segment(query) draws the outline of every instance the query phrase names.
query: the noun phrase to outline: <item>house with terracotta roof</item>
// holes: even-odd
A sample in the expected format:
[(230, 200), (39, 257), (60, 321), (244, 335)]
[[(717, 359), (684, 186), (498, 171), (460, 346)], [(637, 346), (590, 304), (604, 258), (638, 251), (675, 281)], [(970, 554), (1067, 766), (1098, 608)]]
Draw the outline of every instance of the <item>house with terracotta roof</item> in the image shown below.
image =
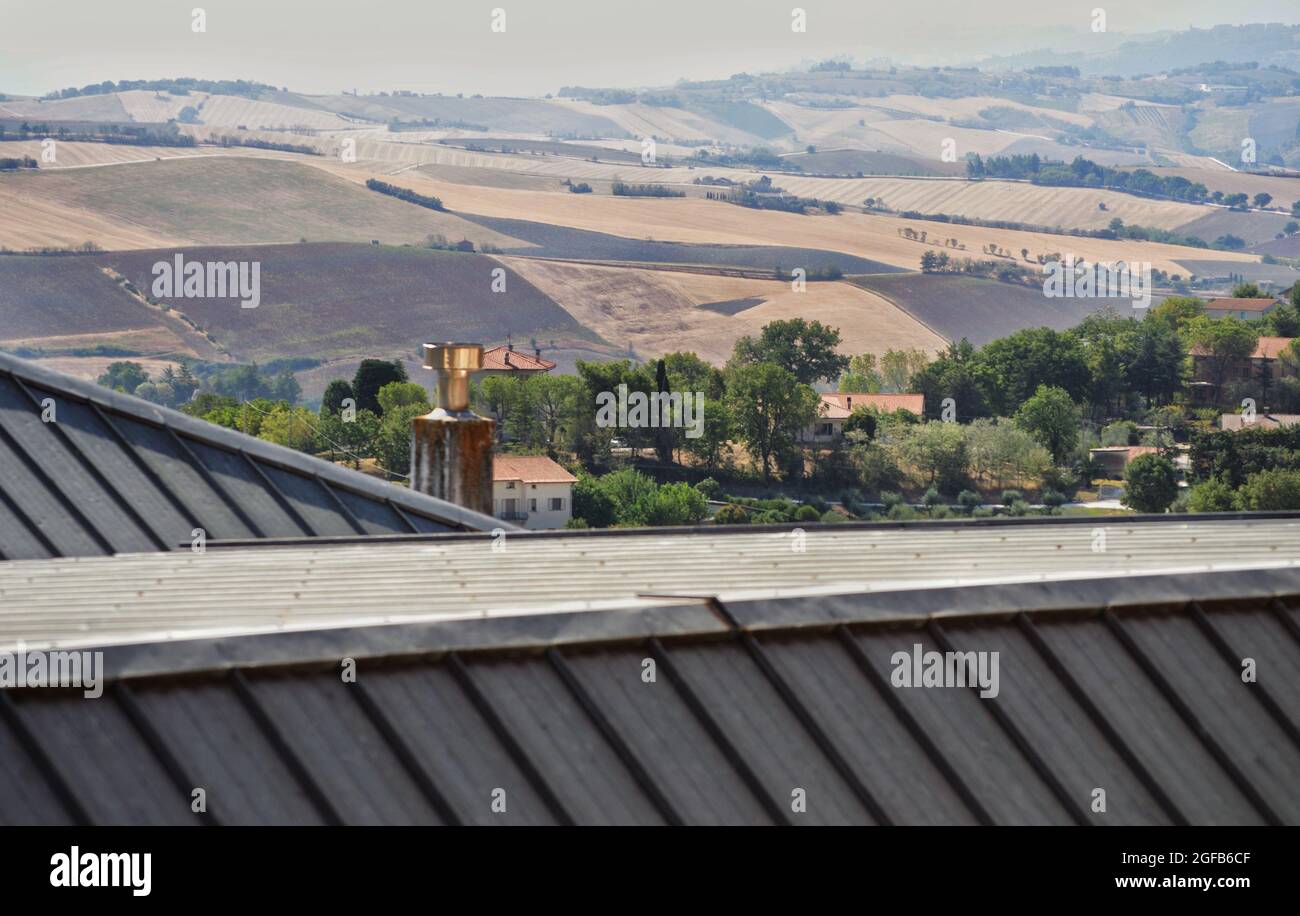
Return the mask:
[(832, 392), (821, 393), (816, 424), (803, 431), (800, 437), (801, 441), (813, 443), (830, 443), (843, 436), (843, 423), (855, 409), (866, 407), (881, 413), (891, 413), (898, 410), (908, 411), (919, 417), (924, 417), (924, 396), (920, 394), (895, 394)]
[(535, 348), (532, 354), (514, 349), (512, 344), (486, 349), (483, 354), (483, 368), (473, 373), (474, 380), (492, 376), (506, 375), (522, 377), (551, 371), (557, 364), (540, 356), (540, 348)]
[(1241, 319), (1257, 319), (1273, 311), (1281, 302), (1275, 298), (1239, 298), (1223, 297), (1209, 300), (1204, 306), (1203, 315), (1213, 318), (1234, 317)]
[[(1261, 336), (1249, 359), (1238, 360), (1224, 368), (1222, 378), (1216, 381), (1219, 386), (1225, 387), (1235, 382), (1253, 381), (1259, 385), (1261, 395), (1266, 395), (1270, 385), (1278, 379), (1296, 376), (1295, 368), (1278, 358), (1294, 342), (1295, 338), (1285, 337)], [(1190, 387), (1194, 400), (1207, 403), (1213, 398), (1216, 385), (1215, 367), (1211, 353), (1200, 346), (1190, 350), (1193, 364), (1193, 375)]]
[(493, 513), (498, 518), (530, 530), (563, 529), (572, 516), (572, 490), (577, 478), (547, 456), (519, 456), (496, 454), (493, 461)]

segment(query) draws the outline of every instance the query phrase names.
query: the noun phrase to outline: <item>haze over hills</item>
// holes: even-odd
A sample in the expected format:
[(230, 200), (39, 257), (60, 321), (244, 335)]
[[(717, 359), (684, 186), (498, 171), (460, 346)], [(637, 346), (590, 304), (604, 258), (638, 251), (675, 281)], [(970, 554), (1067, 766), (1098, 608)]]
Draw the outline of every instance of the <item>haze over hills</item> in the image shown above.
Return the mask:
[[(159, 78), (68, 87), (39, 97), (0, 96), (0, 247), (37, 256), (0, 259), (0, 272), (15, 284), (111, 304), (86, 328), (56, 309), (22, 318), (0, 342), (93, 373), (103, 363), (97, 347), (148, 358), (230, 361), (316, 359), (300, 373), (315, 392), (325, 366), (375, 355), (408, 358), (414, 341), (459, 329), (489, 344), (534, 336), (564, 368), (586, 353), (646, 359), (688, 343), (710, 361), (723, 362), (734, 339), (777, 317), (822, 315), (840, 322), (852, 353), (905, 345), (933, 352), (950, 340), (1078, 319), (1028, 302), (1043, 262), (1066, 256), (1152, 264), (1165, 290), (1221, 291), (1241, 276), (1280, 289), (1293, 283), (1292, 203), (1300, 200), (1300, 26), (1242, 25), (1134, 36), (1108, 33), (1070, 53), (986, 55), (977, 67), (856, 66), (841, 57), (792, 68), (641, 87), (572, 84), (532, 98), (388, 91), (325, 94), (241, 79)], [(256, 315), (147, 300), (148, 266), (159, 253), (178, 248), (262, 258), (272, 296)], [(458, 315), (420, 286), (455, 276), (468, 314)], [(504, 299), (473, 286), (500, 266), (512, 277)], [(938, 253), (968, 267), (961, 278), (920, 271)], [(49, 253), (74, 247), (113, 252), (73, 257)], [(796, 269), (810, 277), (806, 292), (791, 293)], [(348, 303), (363, 301), (363, 314), (347, 320)], [(968, 296), (975, 312), (950, 306)]]

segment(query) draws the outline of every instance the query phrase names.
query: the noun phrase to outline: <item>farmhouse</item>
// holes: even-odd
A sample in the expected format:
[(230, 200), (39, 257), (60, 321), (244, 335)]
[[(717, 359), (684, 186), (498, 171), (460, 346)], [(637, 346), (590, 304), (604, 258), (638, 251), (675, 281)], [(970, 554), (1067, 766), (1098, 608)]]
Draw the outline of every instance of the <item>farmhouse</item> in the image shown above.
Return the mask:
[(814, 426), (803, 430), (800, 437), (801, 441), (815, 443), (829, 443), (842, 438), (844, 422), (856, 408), (869, 408), (881, 413), (891, 413), (898, 410), (908, 411), (919, 417), (924, 417), (924, 396), (920, 394), (886, 394), (864, 393), (827, 392), (821, 394), (818, 409), (818, 418)]
[(577, 478), (547, 456), (522, 456), (496, 455), (493, 462), (493, 513), (500, 519), (512, 522), (530, 530), (563, 529), (572, 516), (572, 490)]
[(512, 344), (486, 349), (483, 354), (483, 368), (472, 374), (475, 380), (490, 376), (511, 376), (524, 377), (548, 372), (555, 368), (556, 363), (541, 357), (540, 348), (534, 348), (534, 353), (530, 354), (515, 350)]
[(1235, 317), (1243, 320), (1250, 319), (1257, 319), (1272, 312), (1279, 304), (1280, 300), (1273, 298), (1218, 298), (1207, 301), (1203, 308), (1203, 314), (1212, 318)]
[[(1267, 336), (1259, 338), (1254, 350), (1249, 358), (1234, 361), (1224, 368), (1222, 378), (1216, 381), (1215, 374), (1216, 367), (1212, 355), (1202, 348), (1193, 348), (1190, 352), (1193, 364), (1193, 376), (1190, 386), (1194, 400), (1204, 403), (1214, 398), (1216, 383), (1221, 386), (1233, 382), (1253, 381), (1259, 384), (1261, 394), (1266, 393), (1270, 385), (1277, 379), (1296, 376), (1295, 364), (1279, 358), (1293, 343), (1296, 338)], [(1267, 300), (1246, 300), (1263, 302)]]

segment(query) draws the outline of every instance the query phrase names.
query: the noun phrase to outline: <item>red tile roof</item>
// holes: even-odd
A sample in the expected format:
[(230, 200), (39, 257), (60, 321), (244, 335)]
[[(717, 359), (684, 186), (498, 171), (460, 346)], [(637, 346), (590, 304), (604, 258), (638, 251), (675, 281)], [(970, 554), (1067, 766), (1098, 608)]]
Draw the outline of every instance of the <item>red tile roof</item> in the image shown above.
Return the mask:
[(920, 394), (883, 394), (840, 392), (822, 393), (819, 408), (819, 416), (828, 419), (846, 419), (857, 407), (870, 407), (882, 412), (892, 412), (900, 409), (909, 411), (919, 417), (924, 415), (924, 396)]
[(499, 346), (484, 351), (482, 370), (503, 371), (549, 371), (556, 367), (556, 363), (541, 357), (517, 350), (512, 350), (505, 346)]
[(515, 480), (530, 483), (566, 483), (575, 482), (577, 478), (547, 456), (529, 456), (495, 455), (493, 462), (493, 481), (506, 481)]
[(1262, 312), (1277, 304), (1279, 300), (1275, 298), (1234, 298), (1226, 297), (1209, 300), (1203, 308), (1207, 311), (1215, 310), (1226, 311), (1258, 311)]
[[(1277, 359), (1280, 352), (1290, 345), (1295, 338), (1265, 336), (1258, 339), (1256, 347), (1252, 354), (1253, 359)], [(1202, 347), (1195, 347), (1190, 350), (1192, 356), (1209, 356), (1209, 351)]]

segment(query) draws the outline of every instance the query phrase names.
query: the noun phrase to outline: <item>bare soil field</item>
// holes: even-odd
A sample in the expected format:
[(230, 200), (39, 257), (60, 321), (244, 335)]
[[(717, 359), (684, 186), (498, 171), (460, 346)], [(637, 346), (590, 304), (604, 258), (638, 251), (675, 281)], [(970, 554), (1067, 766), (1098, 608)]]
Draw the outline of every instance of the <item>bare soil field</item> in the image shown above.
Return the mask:
[(1203, 216), (1179, 227), (1179, 231), (1200, 238), (1210, 244), (1225, 234), (1234, 235), (1244, 240), (1247, 246), (1261, 243), (1274, 239), (1291, 219), (1290, 215), (1250, 211), (1236, 211), (1220, 207), (1207, 208)]
[(0, 256), (0, 346), (10, 349), (25, 347), (55, 351), (109, 345), (144, 352), (194, 354), (160, 312), (143, 305), (102, 271), (98, 255), (20, 256)]
[[(463, 238), (508, 248), (521, 244), (449, 214), (420, 207), (376, 193), (295, 162), (232, 156), (159, 162), (90, 169), (8, 174), (0, 178), (0, 195), (21, 199), (22, 205), (0, 231), (0, 238), (11, 237), (10, 247), (25, 248), (38, 243), (41, 228), (54, 218), (47, 211), (56, 206), (60, 229), (76, 243), (89, 239), (108, 249), (152, 247), (180, 242), (211, 244), (283, 243), (300, 241), (368, 241), (421, 243), (429, 234), (439, 233), (454, 241)], [(134, 241), (109, 227), (128, 227), (139, 236)]]
[[(949, 340), (967, 338), (977, 346), (1024, 328), (1045, 326), (1060, 330), (1073, 326), (1089, 313), (1106, 307), (1106, 301), (1097, 299), (1049, 299), (1038, 289), (979, 278), (950, 275), (909, 274), (889, 277), (867, 277), (854, 282), (886, 299)], [(1130, 301), (1118, 301), (1116, 307), (1121, 314), (1135, 314)]]
[(0, 212), (5, 215), (0, 221), (0, 247), (20, 251), (36, 248), (68, 248), (90, 241), (106, 249), (160, 247), (180, 241), (177, 237), (123, 220), (115, 216), (88, 212), (74, 205), (68, 205), (17, 191), (19, 187), (30, 189), (31, 185), (23, 184), (27, 176), (0, 175)]
[[(507, 272), (505, 292), (492, 292), (493, 272), (500, 265), (484, 255), (381, 246), (330, 243), (318, 244), (184, 249), (184, 257), (197, 260), (256, 261), (260, 264), (261, 304), (256, 308), (242, 309), (237, 298), (164, 299), (213, 336), (236, 360), (247, 361), (293, 356), (337, 359), (347, 356), (415, 355), (425, 340), (463, 339), (496, 343), (512, 333), (516, 340), (561, 334), (590, 337), (561, 307), (519, 276)], [(150, 289), (152, 264), (174, 256), (174, 250), (113, 253), (95, 256), (143, 289)]]
[[(838, 251), (904, 268), (918, 269), (922, 253), (936, 248), (902, 238), (900, 230), (926, 231), (940, 238), (955, 238), (967, 247), (963, 254), (979, 259), (983, 246), (991, 243), (1018, 254), (1025, 247), (1032, 258), (1041, 253), (1070, 253), (1089, 260), (1150, 262), (1162, 271), (1174, 269), (1174, 260), (1196, 255), (1196, 249), (1146, 242), (1095, 239), (904, 220), (900, 218), (853, 213), (830, 216), (758, 211), (721, 202), (696, 199), (637, 199), (508, 190), (457, 185), (411, 176), (406, 183), (422, 193), (436, 194), (451, 210), (504, 218), (545, 222), (631, 238), (720, 244), (780, 245)], [(365, 169), (345, 169), (338, 172), (363, 183), (370, 173)], [(1257, 255), (1224, 252), (1228, 260), (1256, 261)]]
[(41, 170), (51, 170), (186, 158), (263, 153), (270, 159), (281, 155), (270, 151), (255, 151), (247, 149), (224, 149), (213, 147), (138, 146), (133, 145), (67, 141), (58, 142), (55, 148), (56, 161), (52, 163), (41, 162), (42, 145), (40, 140), (14, 141), (0, 142), (0, 158), (16, 158), (26, 156), (36, 159)]
[[(498, 257), (557, 302), (579, 323), (598, 333), (604, 339), (647, 359), (678, 350), (692, 351), (713, 364), (724, 364), (739, 336), (755, 335), (770, 321), (795, 317), (819, 320), (842, 331), (842, 353), (882, 353), (889, 348), (917, 348), (933, 352), (946, 342), (908, 315), (872, 293), (841, 282), (808, 282), (805, 292), (795, 293), (787, 282), (634, 268), (599, 266), (522, 258)], [(751, 300), (755, 303), (730, 315), (708, 307), (715, 304)]]
[(522, 250), (504, 249), (506, 253), (570, 260), (616, 261), (655, 264), (700, 265), (719, 268), (740, 268), (772, 274), (779, 268), (786, 277), (794, 267), (802, 267), (809, 275), (825, 274), (828, 269), (835, 268), (846, 274), (886, 273), (899, 272), (904, 269), (839, 252), (782, 246), (712, 245), (640, 240), (543, 223), (467, 215), (466, 217), (491, 229), (531, 243), (536, 247)]

